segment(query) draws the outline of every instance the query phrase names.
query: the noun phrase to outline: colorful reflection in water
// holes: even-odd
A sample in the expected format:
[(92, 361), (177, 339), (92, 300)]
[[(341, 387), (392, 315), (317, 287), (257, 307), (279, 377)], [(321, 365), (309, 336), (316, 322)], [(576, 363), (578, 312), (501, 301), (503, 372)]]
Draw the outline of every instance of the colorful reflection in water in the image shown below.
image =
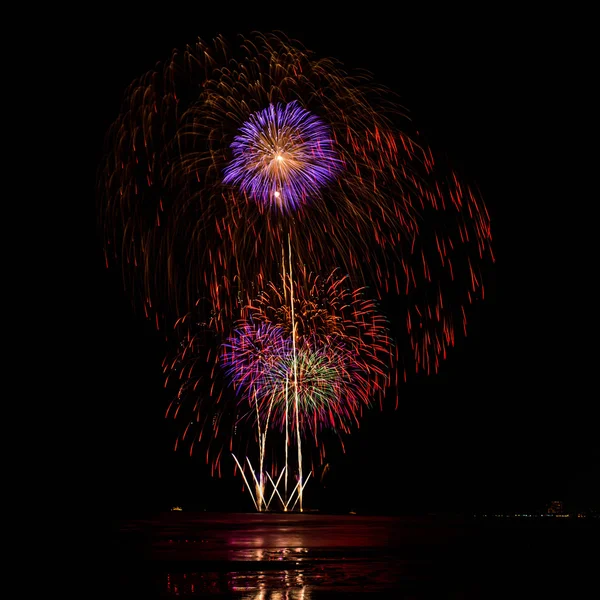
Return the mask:
[(296, 571), (282, 571), (278, 572), (262, 571), (254, 572), (233, 572), (224, 574), (215, 572), (203, 573), (167, 573), (161, 585), (155, 586), (161, 593), (174, 596), (204, 596), (213, 594), (221, 596), (229, 592), (237, 598), (245, 600), (311, 600), (311, 588), (305, 584), (303, 573)]
[(121, 598), (200, 598), (213, 597), (243, 600), (320, 600), (324, 598), (352, 598), (359, 594), (374, 598), (404, 597), (419, 600), (449, 598), (465, 600), (495, 597), (517, 597), (511, 592), (528, 582), (536, 589), (529, 597), (545, 597), (542, 582), (552, 581), (553, 591), (556, 585), (557, 563), (565, 574), (577, 569), (578, 578), (567, 578), (570, 591), (585, 575), (589, 559), (584, 549), (592, 546), (597, 529), (576, 522), (530, 523), (476, 523), (449, 517), (390, 517), (290, 514), (204, 514), (179, 512), (159, 515), (155, 518), (118, 523), (116, 552), (118, 577), (116, 595)]

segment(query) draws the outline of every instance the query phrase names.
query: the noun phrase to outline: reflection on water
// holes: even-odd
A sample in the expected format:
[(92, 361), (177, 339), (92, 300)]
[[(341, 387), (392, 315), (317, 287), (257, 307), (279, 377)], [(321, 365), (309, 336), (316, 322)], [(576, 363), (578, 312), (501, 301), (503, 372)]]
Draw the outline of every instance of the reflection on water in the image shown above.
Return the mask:
[[(524, 593), (529, 581), (531, 596), (549, 598), (541, 589), (546, 577), (556, 592), (556, 572), (568, 573), (571, 565), (579, 568), (578, 579), (585, 575), (585, 554), (576, 550), (587, 546), (571, 526), (535, 528), (524, 527), (484, 528), (453, 519), (372, 517), (287, 514), (267, 514), (229, 515), (172, 513), (152, 519), (120, 523), (117, 540), (119, 582), (118, 597), (130, 598), (212, 597), (261, 600), (318, 600), (325, 597), (348, 598), (359, 594), (377, 598), (404, 597), (419, 600), (449, 598), (467, 600), (479, 598), (514, 597), (515, 585)], [(590, 529), (585, 531), (589, 539), (598, 531)]]
[(163, 584), (156, 587), (170, 596), (195, 596), (218, 595), (222, 597), (224, 593), (231, 592), (237, 598), (248, 600), (311, 600), (310, 588), (304, 582), (303, 572), (294, 571), (283, 571), (275, 573), (264, 571), (242, 573), (234, 572), (223, 574), (214, 572), (210, 573), (167, 573)]
[[(321, 590), (376, 592), (395, 588), (418, 578), (428, 578), (427, 563), (420, 565), (421, 569), (414, 563), (404, 563), (389, 557), (345, 557), (341, 554), (334, 556), (313, 556), (305, 547), (257, 552), (240, 563), (217, 565), (220, 570), (186, 571), (182, 572), (170, 571), (161, 576), (162, 583), (156, 582), (160, 588), (174, 595), (192, 595), (210, 592), (221, 594), (227, 592), (244, 593), (243, 598), (286, 599), (311, 598), (311, 589), (317, 587)], [(279, 561), (266, 564), (262, 561)]]

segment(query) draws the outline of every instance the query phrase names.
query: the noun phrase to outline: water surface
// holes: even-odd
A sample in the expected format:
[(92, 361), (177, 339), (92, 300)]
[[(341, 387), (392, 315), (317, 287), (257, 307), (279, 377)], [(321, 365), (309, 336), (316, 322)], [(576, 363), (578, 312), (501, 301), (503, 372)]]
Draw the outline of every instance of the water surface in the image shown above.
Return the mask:
[(150, 518), (117, 522), (115, 544), (118, 597), (169, 598), (173, 597), (283, 600), (357, 597), (429, 599), (438, 598), (566, 598), (583, 598), (594, 567), (593, 554), (588, 549), (598, 545), (598, 528), (592, 523), (554, 520), (508, 521), (473, 521), (451, 516), (395, 517), (285, 513), (201, 513), (169, 512)]

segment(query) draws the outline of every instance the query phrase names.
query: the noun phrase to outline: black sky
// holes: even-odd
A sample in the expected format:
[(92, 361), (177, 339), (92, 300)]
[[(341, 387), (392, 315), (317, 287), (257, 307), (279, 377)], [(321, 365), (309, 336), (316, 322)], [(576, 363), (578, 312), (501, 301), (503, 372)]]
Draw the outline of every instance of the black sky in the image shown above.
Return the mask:
[[(350, 441), (346, 456), (335, 459), (336, 489), (329, 492), (342, 509), (361, 507), (419, 511), (497, 508), (534, 510), (557, 498), (583, 505), (598, 504), (597, 485), (600, 453), (592, 417), (595, 403), (593, 383), (594, 295), (584, 228), (593, 191), (587, 172), (590, 122), (584, 84), (591, 76), (588, 57), (576, 33), (585, 14), (566, 21), (559, 15), (436, 13), (431, 11), (324, 16), (307, 7), (293, 15), (248, 9), (241, 14), (231, 7), (189, 10), (168, 6), (160, 14), (99, 14), (100, 36), (91, 56), (94, 67), (93, 171), (99, 163), (104, 132), (118, 113), (124, 89), (130, 81), (170, 55), (171, 50), (201, 38), (281, 30), (323, 56), (334, 56), (349, 66), (369, 69), (377, 80), (397, 92), (433, 148), (444, 154), (464, 177), (479, 187), (491, 214), (497, 263), (489, 273), (487, 300), (472, 313), (470, 336), (458, 347), (436, 377), (419, 379), (404, 387), (398, 411), (374, 412)], [(163, 417), (169, 397), (162, 387), (160, 364), (166, 349), (150, 325), (135, 316), (121, 288), (119, 272), (105, 269), (98, 235), (93, 270), (97, 305), (94, 343), (99, 357), (97, 380), (90, 383), (100, 425), (96, 442), (103, 485), (112, 507), (125, 509), (167, 507), (174, 504), (227, 508), (249, 508), (240, 481), (227, 474), (222, 482), (209, 478), (201, 457), (172, 452), (174, 429)]]

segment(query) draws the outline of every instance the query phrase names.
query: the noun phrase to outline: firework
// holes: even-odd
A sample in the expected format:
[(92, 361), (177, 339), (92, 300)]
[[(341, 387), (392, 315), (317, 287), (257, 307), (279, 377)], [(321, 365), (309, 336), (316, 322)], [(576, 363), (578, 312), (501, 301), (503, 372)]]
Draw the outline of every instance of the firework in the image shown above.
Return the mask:
[(211, 47), (201, 41), (174, 54), (154, 70), (134, 81), (127, 90), (122, 111), (108, 133), (106, 158), (100, 173), (102, 227), (105, 233), (107, 263), (120, 262), (133, 300), (168, 336), (177, 317), (202, 310), (201, 318), (221, 336), (228, 335), (241, 309), (266, 283), (279, 277), (282, 250), (290, 240), (294, 262), (317, 274), (338, 267), (360, 286), (367, 284), (377, 298), (393, 295), (401, 359), (405, 370), (435, 372), (457, 336), (466, 333), (468, 305), (484, 295), (482, 264), (492, 256), (489, 216), (479, 195), (433, 157), (392, 95), (366, 76), (347, 74), (335, 60), (318, 58), (297, 43), (275, 35), (256, 35), (230, 47), (219, 37)]
[[(362, 408), (370, 406), (385, 390), (393, 362), (394, 345), (387, 328), (387, 323), (372, 301), (363, 297), (363, 290), (349, 290), (347, 277), (339, 277), (334, 273), (325, 278), (305, 274), (293, 280), (287, 275), (278, 287), (271, 283), (245, 310), (246, 317), (235, 332), (222, 346), (221, 364), (237, 390), (238, 395), (255, 403), (263, 415), (270, 413), (272, 425), (282, 427), (293, 395), (288, 390), (296, 383), (301, 410), (298, 416), (302, 431), (314, 435), (323, 427), (347, 434), (358, 421)], [(291, 311), (293, 306), (295, 317), (293, 321)]]
[(275, 207), (284, 212), (291, 212), (301, 205), (319, 197), (321, 188), (333, 180), (342, 167), (324, 122), (300, 107), (295, 100), (286, 105), (271, 105), (267, 108), (251, 115), (231, 144), (233, 159), (224, 171), (223, 183), (236, 185), (253, 199), (269, 207)]
[[(174, 357), (164, 363), (171, 384), (179, 386), (179, 391), (169, 411), (175, 417), (183, 407), (181, 418), (193, 425), (185, 430), (180, 440), (193, 443), (204, 436), (211, 441), (221, 437), (233, 449), (232, 439), (244, 452), (268, 429), (282, 434), (289, 418), (291, 429), (299, 429), (303, 438), (312, 437), (317, 441), (322, 430), (328, 430), (340, 439), (359, 423), (363, 409), (382, 402), (394, 367), (395, 345), (389, 333), (389, 325), (373, 300), (365, 297), (365, 290), (352, 288), (348, 276), (341, 276), (336, 271), (324, 277), (300, 271), (293, 279), (289, 273), (281, 276), (278, 283), (270, 283), (244, 308), (232, 333), (221, 343), (208, 344), (199, 333), (193, 335), (194, 324), (183, 322), (179, 325), (186, 333)], [(324, 459), (326, 447), (315, 443), (318, 460)], [(220, 346), (220, 351), (207, 356), (206, 346)], [(213, 455), (222, 452), (221, 444), (215, 444)], [(226, 388), (231, 383), (234, 393)], [(297, 400), (299, 409), (292, 408)]]
[[(343, 444), (343, 437), (359, 424), (363, 411), (384, 396), (394, 364), (394, 344), (389, 334), (386, 321), (377, 309), (376, 303), (364, 297), (364, 290), (351, 288), (348, 276), (341, 276), (335, 271), (325, 278), (301, 271), (294, 276), (284, 270), (278, 283), (270, 283), (245, 307), (231, 335), (223, 342), (211, 368), (211, 377), (218, 377), (220, 383), (202, 386), (201, 382), (207, 375), (206, 363), (202, 360), (205, 348), (196, 335), (190, 335), (190, 326), (181, 322), (187, 333), (179, 351), (172, 361), (165, 363), (165, 370), (173, 381), (179, 381), (179, 392), (170, 410), (175, 418), (183, 407), (182, 417), (187, 423), (180, 441), (191, 441), (190, 451), (203, 436), (213, 445), (212, 462), (218, 466), (223, 449), (222, 443), (228, 442), (230, 451), (241, 449), (247, 458), (255, 489), (253, 499), (258, 510), (268, 505), (265, 495), (265, 477), (269, 478), (285, 509), (295, 496), (288, 496), (289, 451), (292, 445), (296, 449), (298, 474), (294, 493), (302, 511), (303, 464), (308, 457), (313, 468), (324, 460), (327, 444), (322, 443), (323, 433), (329, 433)], [(281, 496), (270, 474), (279, 472), (286, 475)], [(254, 470), (249, 460), (250, 455), (258, 455), (258, 471)], [(310, 438), (314, 440), (308, 454), (302, 450)], [(270, 469), (265, 472), (267, 450), (270, 455)]]
[[(397, 387), (403, 371), (436, 372), (458, 335), (467, 334), (468, 305), (484, 297), (483, 264), (493, 259), (489, 215), (479, 195), (436, 159), (392, 94), (364, 75), (348, 74), (335, 60), (318, 58), (298, 44), (283, 37), (257, 34), (232, 47), (219, 37), (212, 46), (199, 40), (135, 81), (127, 88), (122, 111), (107, 134), (107, 149), (99, 183), (107, 265), (120, 263), (131, 298), (179, 347), (163, 365), (168, 383), (179, 390), (166, 415), (180, 418), (186, 424), (176, 443), (207, 441), (206, 460), (219, 470), (222, 452), (239, 444), (247, 457), (250, 446), (258, 443), (261, 471), (255, 479), (259, 507), (264, 496), (263, 468), (267, 437), (280, 435), (293, 427), (298, 450), (299, 498), (303, 487), (301, 441), (331, 433), (340, 438), (359, 422), (363, 409), (383, 399), (388, 387)], [(394, 308), (394, 343), (379, 307), (387, 302)], [(326, 445), (315, 443), (321, 461)]]
[(271, 416), (273, 424), (282, 428), (287, 414), (294, 401), (296, 386), (300, 407), (299, 417), (302, 433), (311, 430), (316, 434), (317, 428), (328, 427), (339, 431), (350, 432), (351, 417), (358, 423), (358, 411), (361, 401), (368, 406), (372, 401), (368, 394), (369, 382), (364, 373), (362, 361), (339, 340), (334, 339), (326, 346), (319, 344), (319, 340), (302, 339), (294, 355), (291, 339), (287, 339), (277, 349), (282, 351), (274, 354), (265, 361), (262, 357), (247, 354), (246, 339), (232, 337), (225, 346), (229, 353), (224, 356), (223, 365), (241, 396), (256, 405), (263, 417)]

